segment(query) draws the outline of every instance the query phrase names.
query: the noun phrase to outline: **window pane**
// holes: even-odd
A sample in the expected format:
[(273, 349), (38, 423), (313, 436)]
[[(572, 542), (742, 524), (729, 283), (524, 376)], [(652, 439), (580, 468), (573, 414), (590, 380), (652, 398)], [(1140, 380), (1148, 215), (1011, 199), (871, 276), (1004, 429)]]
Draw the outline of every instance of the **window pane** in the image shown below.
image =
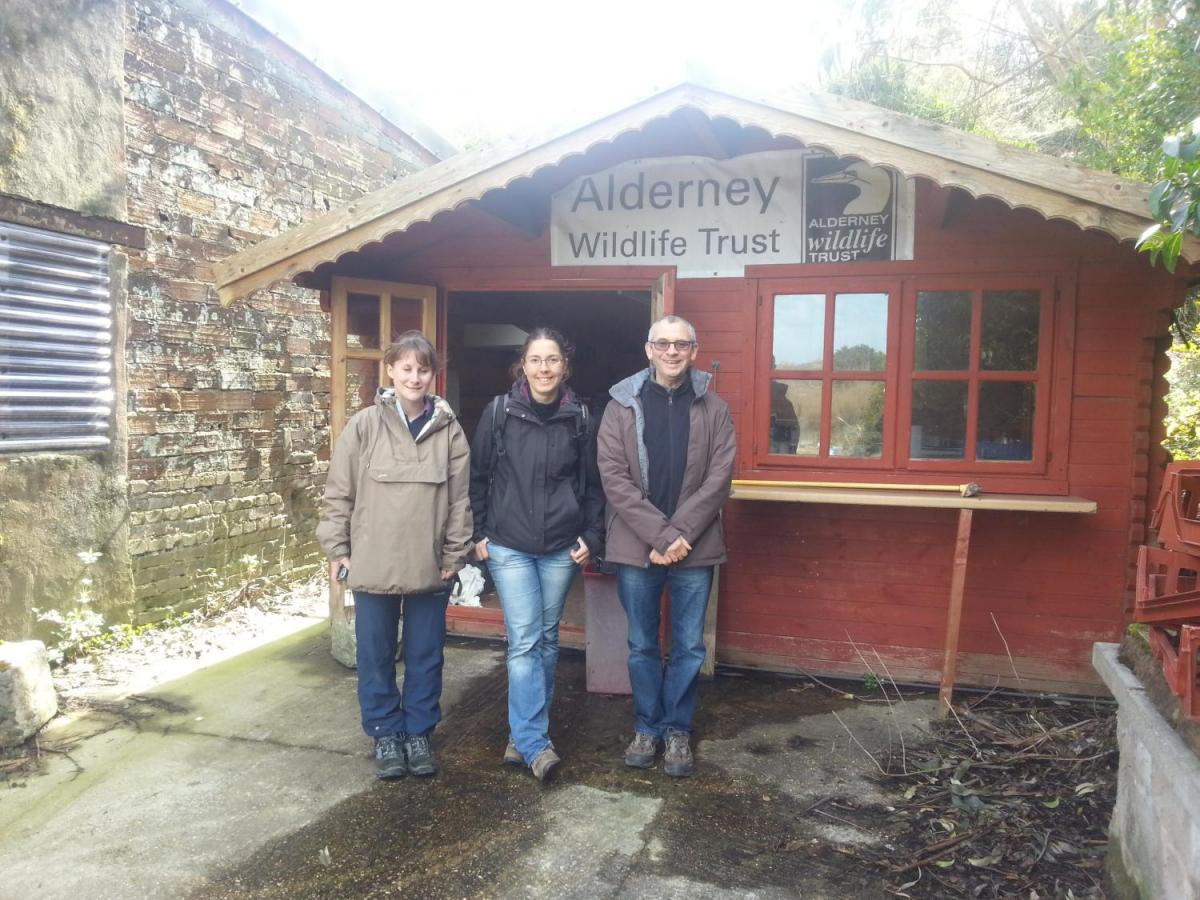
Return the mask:
[(980, 355), (981, 368), (986, 370), (1015, 371), (1033, 371), (1037, 368), (1040, 312), (1040, 297), (1037, 291), (985, 291), (983, 295), (982, 328)]
[(977, 442), (977, 458), (981, 460), (1032, 460), (1035, 399), (1035, 385), (1030, 382), (984, 382), (980, 384)]
[(923, 292), (918, 292), (916, 320), (914, 369), (918, 371), (966, 370), (969, 366), (971, 314), (971, 297), (969, 292)]
[(379, 386), (379, 373), (380, 363), (374, 360), (348, 359), (346, 363), (346, 403), (345, 407), (347, 419), (360, 410), (374, 403), (376, 390)]
[(883, 293), (836, 294), (835, 301), (834, 344), (833, 369), (840, 371), (884, 371), (886, 362), (888, 295)]
[(964, 456), (967, 407), (967, 382), (915, 381), (913, 385), (913, 398), (910, 451), (910, 457), (916, 459), (960, 459)]
[(833, 382), (830, 456), (864, 458), (880, 458), (882, 449), (883, 421), (885, 386), (883, 381), (842, 381)]
[(808, 456), (819, 456), (819, 445), (821, 416), (822, 382), (817, 380), (771, 380), (771, 393), (770, 453), (777, 454)]
[(421, 300), (397, 297), (392, 297), (390, 302), (391, 306), (391, 334), (390, 339), (393, 343), (400, 335), (409, 330), (421, 331), (423, 323), (423, 305)]
[(775, 296), (772, 359), (772, 368), (776, 370), (819, 370), (823, 368), (823, 357), (825, 298), (824, 294), (804, 294), (800, 295), (779, 295)]
[(347, 299), (347, 324), (346, 347), (354, 349), (380, 348), (380, 315), (379, 296), (357, 293), (349, 293)]

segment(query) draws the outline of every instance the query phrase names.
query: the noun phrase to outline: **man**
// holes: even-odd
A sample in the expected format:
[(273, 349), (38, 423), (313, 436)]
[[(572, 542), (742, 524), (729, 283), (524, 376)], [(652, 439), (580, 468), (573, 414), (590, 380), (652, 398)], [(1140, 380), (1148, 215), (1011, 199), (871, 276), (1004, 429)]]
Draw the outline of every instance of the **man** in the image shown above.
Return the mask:
[[(729, 494), (736, 449), (735, 436), (728, 406), (710, 389), (711, 375), (691, 368), (699, 350), (694, 327), (681, 317), (667, 316), (652, 324), (645, 347), (650, 366), (614, 386), (598, 432), (598, 464), (610, 511), (607, 538), (607, 559), (618, 565), (618, 590), (629, 624), (629, 669), (634, 701), (635, 735), (625, 752), (625, 765), (641, 768), (653, 767), (660, 740), (665, 742), (664, 769), (669, 776), (689, 776), (694, 769), (690, 741), (699, 672), (704, 659), (703, 630), (714, 566), (726, 560), (720, 512)], [(665, 672), (659, 644), (660, 600), (664, 585), (670, 594), (671, 648)]]

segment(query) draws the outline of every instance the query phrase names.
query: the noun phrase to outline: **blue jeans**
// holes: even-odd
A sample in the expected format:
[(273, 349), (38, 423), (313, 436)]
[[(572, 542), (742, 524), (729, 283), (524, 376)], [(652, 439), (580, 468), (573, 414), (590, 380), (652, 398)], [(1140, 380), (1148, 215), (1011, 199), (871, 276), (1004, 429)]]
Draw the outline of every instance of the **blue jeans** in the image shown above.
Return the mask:
[(566, 596), (579, 568), (569, 556), (572, 547), (541, 555), (524, 553), (489, 541), (488, 567), (499, 593), (507, 636), (508, 708), (511, 737), (527, 764), (551, 743), (548, 736), (549, 714), (553, 698), (555, 670), (559, 651), (559, 627)]
[[(370, 736), (425, 734), (432, 730), (441, 719), (440, 700), (446, 631), (446, 614), (449, 590), (418, 594), (379, 594), (357, 590), (354, 594), (358, 694), (363, 730)], [(403, 609), (403, 655), (404, 667), (403, 694), (398, 687), (396, 673), (397, 631)]]
[[(703, 631), (713, 573), (712, 566), (688, 568), (654, 565), (645, 568), (623, 564), (618, 566), (618, 592), (628, 620), (630, 653), (628, 665), (633, 696), (636, 731), (661, 738), (669, 731), (690, 732), (695, 711), (698, 676), (705, 657)], [(671, 648), (668, 662), (664, 670), (659, 640), (662, 591), (665, 584), (670, 595)]]

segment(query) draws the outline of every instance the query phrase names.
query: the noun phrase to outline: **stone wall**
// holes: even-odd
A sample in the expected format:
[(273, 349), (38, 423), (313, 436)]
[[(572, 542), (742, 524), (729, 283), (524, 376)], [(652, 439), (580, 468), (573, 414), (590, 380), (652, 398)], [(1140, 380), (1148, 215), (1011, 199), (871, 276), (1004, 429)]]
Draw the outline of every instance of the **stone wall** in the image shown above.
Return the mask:
[(313, 533), (328, 452), (329, 360), (328, 320), (314, 294), (289, 287), (262, 293), (230, 308), (221, 308), (212, 284), (214, 262), (273, 233), (291, 227), (428, 164), (433, 156), (224, 2), (129, 0), (126, 10), (126, 130), (129, 221), (147, 228), (147, 250), (130, 260), (128, 337), (130, 538), (138, 620), (149, 620), (197, 604), (210, 592), (236, 588), (248, 578), (294, 579), (315, 571), (320, 560)]
[[(112, 224), (51, 210), (52, 206), (113, 219), (125, 218), (123, 95), (124, 0), (4, 0), (0, 5), (0, 193), (25, 200), (5, 202), (0, 219), (98, 239)], [(98, 613), (120, 619), (132, 598), (125, 474), (124, 420), (118, 403), (111, 451), (0, 457), (0, 640), (36, 635), (54, 641), (53, 628), (37, 621), (37, 610)], [(117, 385), (121, 380), (120, 347), (126, 259), (116, 247), (111, 255), (112, 299), (117, 312), (114, 347)]]
[(123, 0), (3, 0), (0, 11), (0, 191), (92, 215), (121, 219), (124, 215), (124, 139), (122, 123)]

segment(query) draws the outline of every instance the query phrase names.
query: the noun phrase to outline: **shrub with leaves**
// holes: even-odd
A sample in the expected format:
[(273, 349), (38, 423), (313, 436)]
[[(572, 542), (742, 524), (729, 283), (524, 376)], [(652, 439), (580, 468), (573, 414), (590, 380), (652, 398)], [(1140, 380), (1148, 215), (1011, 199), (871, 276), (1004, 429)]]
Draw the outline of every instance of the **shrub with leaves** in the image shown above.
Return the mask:
[(1179, 134), (1168, 136), (1163, 142), (1163, 152), (1166, 159), (1164, 167), (1165, 178), (1154, 185), (1149, 196), (1150, 211), (1157, 223), (1145, 231), (1138, 242), (1139, 249), (1150, 254), (1152, 265), (1161, 258), (1164, 268), (1173, 273), (1186, 235), (1192, 235), (1200, 239), (1200, 118), (1196, 118), (1188, 129)]

